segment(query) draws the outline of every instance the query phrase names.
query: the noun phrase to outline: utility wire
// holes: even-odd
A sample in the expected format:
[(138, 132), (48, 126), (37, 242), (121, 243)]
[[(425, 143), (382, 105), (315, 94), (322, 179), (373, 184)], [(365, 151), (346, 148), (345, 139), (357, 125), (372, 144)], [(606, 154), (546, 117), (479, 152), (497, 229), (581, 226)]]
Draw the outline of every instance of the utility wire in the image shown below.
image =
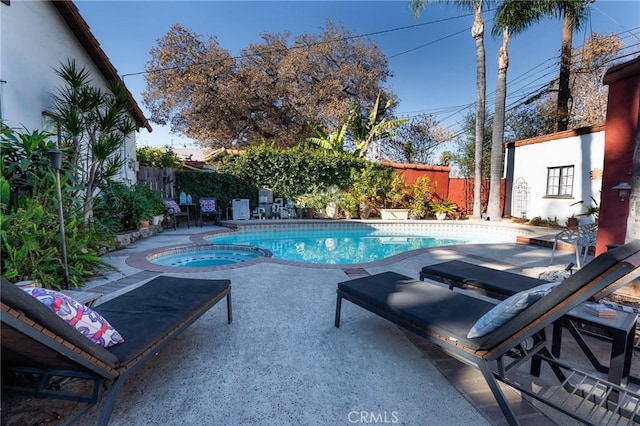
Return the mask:
[[(457, 16), (416, 24), (377, 31), (368, 33), (337, 38), (329, 40), (324, 40), (308, 44), (295, 44), (292, 46), (287, 46), (283, 49), (289, 51), (296, 49), (306, 49), (310, 47), (326, 44), (329, 44), (375, 36), (400, 31), (408, 30), (430, 25), (441, 23), (471, 16), (474, 14), (464, 14)], [(176, 65), (168, 67), (123, 74), (121, 78), (129, 76), (134, 76), (152, 73), (158, 73), (176, 69), (188, 68), (193, 66), (208, 65), (214, 64), (220, 61), (207, 62), (209, 61), (200, 61), (182, 65)], [(228, 59), (237, 60), (255, 56), (261, 55), (257, 53), (238, 56), (232, 56)]]

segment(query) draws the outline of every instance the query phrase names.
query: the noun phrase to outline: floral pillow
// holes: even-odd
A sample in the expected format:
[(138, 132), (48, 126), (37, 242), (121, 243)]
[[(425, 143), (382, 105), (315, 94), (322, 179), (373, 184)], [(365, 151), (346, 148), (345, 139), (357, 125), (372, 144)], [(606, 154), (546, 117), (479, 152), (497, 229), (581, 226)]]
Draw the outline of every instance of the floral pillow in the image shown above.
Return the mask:
[(123, 338), (100, 314), (71, 298), (63, 293), (42, 288), (23, 288), (24, 291), (30, 294), (41, 302), (69, 324), (75, 328), (86, 337), (103, 347), (108, 347), (125, 342)]
[(168, 209), (170, 214), (178, 213), (182, 212), (178, 204), (173, 200), (165, 200), (164, 203), (165, 207)]
[(467, 337), (470, 338), (481, 337), (495, 330), (506, 323), (550, 292), (554, 288), (561, 283), (558, 281), (537, 286), (531, 289), (519, 292), (504, 300), (482, 316), (469, 331)]

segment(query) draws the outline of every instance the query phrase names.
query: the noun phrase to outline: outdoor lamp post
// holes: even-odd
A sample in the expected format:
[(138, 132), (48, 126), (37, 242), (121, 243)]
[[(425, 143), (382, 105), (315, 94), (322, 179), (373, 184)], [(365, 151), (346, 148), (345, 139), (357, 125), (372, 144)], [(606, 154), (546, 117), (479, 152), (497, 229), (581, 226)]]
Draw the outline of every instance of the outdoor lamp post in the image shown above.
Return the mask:
[(69, 276), (68, 267), (66, 246), (64, 221), (62, 199), (60, 179), (60, 170), (62, 166), (62, 152), (56, 147), (55, 149), (48, 151), (48, 156), (55, 173), (55, 177), (58, 201), (58, 209), (61, 245), (64, 274), (64, 279), (63, 290), (69, 290)]

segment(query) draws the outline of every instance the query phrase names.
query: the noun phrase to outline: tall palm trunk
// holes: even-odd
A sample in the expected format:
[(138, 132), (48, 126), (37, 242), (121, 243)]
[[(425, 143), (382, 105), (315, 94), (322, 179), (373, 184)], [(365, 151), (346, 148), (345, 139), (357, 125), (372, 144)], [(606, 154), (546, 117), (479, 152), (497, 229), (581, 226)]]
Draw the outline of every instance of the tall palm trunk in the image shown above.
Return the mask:
[(506, 76), (509, 63), (508, 50), (509, 32), (509, 28), (504, 28), (501, 48), (498, 53), (498, 73), (496, 87), (496, 95), (492, 134), (491, 162), (490, 175), (490, 187), (487, 214), (491, 220), (500, 220), (502, 216), (501, 205), (501, 180), (503, 173), (504, 130), (506, 95)]
[(574, 11), (572, 7), (568, 7), (565, 3), (562, 31), (562, 40), (558, 89), (556, 120), (556, 131), (562, 131), (567, 130), (568, 126), (569, 111), (568, 106), (570, 95), (570, 87), (569, 89), (570, 76), (572, 40), (574, 21)]
[(484, 25), (481, 13), (482, 7), (482, 0), (477, 0), (475, 4), (475, 14), (474, 23), (472, 27), (472, 35), (475, 41), (476, 47), (477, 74), (476, 91), (476, 109), (475, 132), (475, 162), (474, 185), (474, 198), (472, 218), (477, 219), (481, 218), (482, 208), (481, 200), (482, 190), (483, 143), (484, 137), (486, 90), (486, 71), (484, 41)]

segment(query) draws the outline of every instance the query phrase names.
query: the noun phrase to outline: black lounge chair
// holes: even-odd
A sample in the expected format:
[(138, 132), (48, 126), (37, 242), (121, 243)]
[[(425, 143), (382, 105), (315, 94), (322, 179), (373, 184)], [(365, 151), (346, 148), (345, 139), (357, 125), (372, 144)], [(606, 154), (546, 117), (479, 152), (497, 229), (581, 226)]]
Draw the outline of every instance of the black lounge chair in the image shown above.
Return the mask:
[[(32, 395), (36, 397), (62, 399), (88, 403), (85, 407), (77, 412), (68, 423), (75, 421), (90, 408), (106, 398), (100, 412), (98, 424), (107, 424), (119, 391), (127, 377), (146, 361), (151, 359), (160, 349), (223, 298), (227, 299), (227, 323), (232, 321), (230, 280), (189, 279), (160, 276), (139, 287), (92, 308), (106, 319), (124, 337), (124, 343), (106, 348), (92, 342), (35, 298), (3, 279), (0, 296), (1, 306), (1, 357), (3, 374), (25, 375), (39, 379), (26, 388), (23, 383), (12, 387), (15, 391)], [(65, 390), (64, 383), (67, 378), (86, 380), (93, 383), (92, 393), (86, 394)], [(104, 396), (103, 389), (108, 389)]]
[(521, 291), (528, 290), (545, 283), (546, 281), (518, 274), (486, 267), (458, 260), (453, 260), (423, 267), (420, 273), (420, 280), (430, 279), (448, 284), (450, 289), (459, 288), (471, 289), (492, 298), (503, 300), (512, 295)]
[[(335, 327), (339, 326), (343, 298), (423, 337), (434, 343), (452, 357), (479, 370), (493, 393), (507, 421), (511, 424), (518, 424), (516, 417), (496, 380), (504, 382), (522, 392), (547, 404), (572, 417), (589, 422), (576, 410), (555, 403), (543, 395), (535, 393), (508, 377), (506, 373), (531, 358), (531, 374), (539, 375), (542, 360), (547, 362), (558, 379), (562, 381), (565, 389), (575, 392), (577, 388), (571, 384), (564, 373), (568, 367), (552, 356), (547, 347), (545, 328), (582, 303), (593, 298), (598, 299), (640, 277), (640, 241), (635, 241), (602, 254), (512, 319), (488, 334), (474, 338), (467, 338), (468, 333), (477, 321), (496, 305), (492, 302), (451, 290), (436, 284), (420, 281), (397, 273), (387, 272), (344, 282), (338, 284), (335, 320)], [(630, 414), (621, 407), (613, 408), (602, 402), (609, 399), (600, 398), (600, 408), (616, 409), (618, 414), (628, 415), (637, 421), (640, 408), (637, 395), (618, 386), (601, 380), (598, 384), (605, 383), (608, 392), (619, 393), (621, 401), (629, 395), (636, 400), (636, 412)], [(588, 415), (594, 416), (597, 410)]]
[[(503, 300), (519, 292), (531, 289), (548, 282), (547, 281), (457, 260), (453, 260), (422, 267), (420, 274), (420, 280), (429, 279), (449, 285), (450, 290), (457, 288), (470, 290), (494, 299)], [(619, 384), (623, 378), (628, 377), (633, 383), (640, 384), (640, 379), (630, 375), (629, 366), (624, 367), (622, 373), (616, 369), (611, 370), (609, 366), (601, 363), (587, 342), (583, 337), (578, 324), (584, 324), (584, 318), (570, 313), (554, 323), (553, 334), (552, 354), (556, 357), (560, 355), (562, 336), (562, 328), (566, 327), (596, 370), (602, 373), (609, 373), (609, 381)], [(626, 348), (627, 342), (620, 347), (616, 347), (612, 359), (619, 355), (621, 358), (625, 358), (627, 350), (630, 354), (633, 348)], [(618, 332), (614, 327), (613, 331), (604, 326), (600, 325), (607, 335)]]

